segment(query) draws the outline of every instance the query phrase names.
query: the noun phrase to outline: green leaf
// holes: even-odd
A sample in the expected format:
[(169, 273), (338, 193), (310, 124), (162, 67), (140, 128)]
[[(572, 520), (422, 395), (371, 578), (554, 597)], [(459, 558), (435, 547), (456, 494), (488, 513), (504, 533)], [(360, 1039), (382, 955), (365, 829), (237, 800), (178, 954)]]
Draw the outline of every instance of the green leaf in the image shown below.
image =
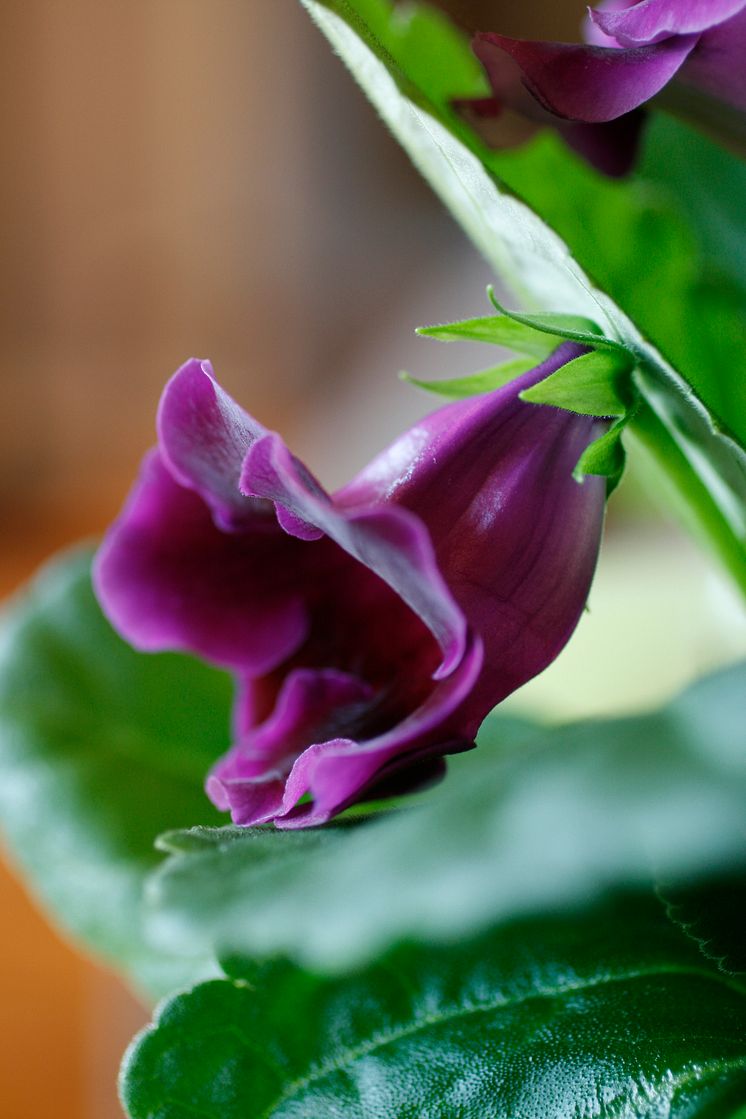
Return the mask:
[[(500, 314), (445, 324), (418, 328), (416, 334), (442, 341), (471, 341), (488, 343), (503, 346), (517, 352), (532, 355), (542, 360), (556, 349), (560, 335), (556, 330), (546, 329), (542, 319), (551, 318), (554, 322), (559, 316), (533, 316), (531, 325), (508, 314)], [(574, 316), (563, 317), (573, 323), (576, 335), (588, 331), (594, 325), (587, 320)]]
[(462, 399), (471, 396), (492, 391), (508, 383), (534, 367), (535, 360), (516, 359), (481, 371), (475, 374), (453, 379), (446, 379), (434, 381), (426, 381), (416, 378), (405, 372), (399, 374), (402, 380), (427, 391), (453, 399)]
[(90, 552), (70, 554), (50, 564), (6, 611), (0, 632), (0, 824), (27, 879), (57, 921), (96, 952), (127, 970), (139, 985), (158, 994), (208, 971), (203, 959), (177, 961), (146, 943), (139, 902), (144, 878), (158, 860), (153, 839), (165, 828), (220, 821), (202, 791), (205, 772), (227, 745), (231, 688), (228, 677), (184, 656), (138, 654), (116, 636), (100, 612), (90, 586)]
[(632, 425), (679, 489), (701, 536), (714, 549), (738, 585), (746, 592), (746, 399), (743, 388), (746, 347), (735, 340), (743, 338), (743, 301), (713, 273), (703, 277), (694, 236), (678, 201), (659, 184), (607, 181), (572, 155), (555, 135), (546, 134), (517, 150), (491, 151), (453, 107), (453, 98), (484, 95), (486, 87), (464, 35), (422, 6), (393, 7), (389, 0), (301, 0), (305, 7), (353, 72), (388, 125), (489, 262), (526, 305), (540, 310), (549, 307), (596, 323), (604, 337), (627, 347), (647, 371), (636, 381), (642, 399)]
[(509, 926), (472, 941), (438, 949), (418, 947), (401, 948), (365, 972), (342, 980), (322, 979), (280, 962), (261, 970), (234, 958), (228, 965), (232, 979), (205, 984), (164, 1004), (154, 1025), (137, 1040), (125, 1060), (121, 1082), (123, 1102), (131, 1119), (325, 1119), (335, 1116), (351, 1119), (566, 1119), (570, 1116), (688, 1119), (737, 1119), (746, 1105), (746, 986), (720, 975), (665, 916), (655, 897), (626, 898), (585, 914)]
[(635, 718), (590, 722), (548, 730), (505, 727), (500, 719), (487, 720), (477, 751), (454, 762), (450, 777), (419, 807), (346, 829), (331, 829), (318, 847), (304, 848), (305, 840), (281, 831), (228, 829), (187, 838), (191, 850), (171, 856), (146, 887), (152, 936), (175, 952), (219, 951), (261, 956), (281, 951), (312, 967), (332, 971), (357, 966), (404, 937), (453, 939), (495, 922), (588, 899), (612, 886), (648, 880), (652, 859), (661, 875), (689, 875), (745, 858), (743, 821), (746, 798), (746, 753), (743, 749), (743, 695), (746, 690), (746, 665), (740, 665), (702, 682), (660, 712)]
[(607, 494), (612, 493), (621, 479), (626, 464), (626, 455), (621, 437), (627, 425), (626, 416), (614, 424), (601, 436), (590, 444), (582, 454), (572, 474), (580, 483), (586, 475), (599, 475), (607, 478)]
[(723, 273), (746, 294), (746, 210), (743, 201), (746, 196), (746, 163), (696, 129), (665, 113), (653, 113), (646, 125), (640, 170), (643, 177), (664, 189), (668, 198), (673, 198), (689, 220), (695, 237), (700, 258), (708, 271)]
[(746, 875), (742, 871), (714, 874), (701, 883), (660, 883), (657, 890), (666, 905), (668, 915), (696, 944), (707, 959), (716, 963), (720, 970), (727, 974), (740, 974), (746, 979), (746, 939), (743, 934), (746, 927)]
[(569, 362), (545, 379), (520, 394), (521, 399), (533, 403), (550, 405), (587, 415), (605, 417), (625, 415), (631, 401), (630, 360), (619, 354), (599, 351), (585, 354)]

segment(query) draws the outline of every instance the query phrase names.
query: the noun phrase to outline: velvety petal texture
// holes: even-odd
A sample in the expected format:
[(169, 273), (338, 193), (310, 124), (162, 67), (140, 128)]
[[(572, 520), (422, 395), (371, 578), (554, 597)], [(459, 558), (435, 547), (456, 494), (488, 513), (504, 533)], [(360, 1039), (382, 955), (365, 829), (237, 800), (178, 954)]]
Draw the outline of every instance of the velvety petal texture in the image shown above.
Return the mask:
[(227, 531), (238, 530), (255, 516), (257, 508), (242, 497), (236, 486), (242, 462), (248, 448), (266, 433), (265, 429), (239, 407), (215, 381), (210, 362), (192, 360), (182, 367), (167, 386), (159, 406), (157, 424), (160, 453), (175, 481), (198, 494), (209, 508), (218, 527)]
[[(490, 31), (475, 35), (473, 49), (486, 70), (497, 104), (536, 119), (536, 114), (525, 107), (526, 92), (550, 119), (553, 115), (568, 142), (608, 174), (622, 173), (634, 157), (638, 124), (629, 117), (674, 80), (739, 112), (746, 112), (746, 0), (608, 0), (590, 11), (585, 27), (586, 44), (517, 40)], [(567, 121), (598, 128), (626, 119), (630, 125), (605, 136), (566, 132)], [(614, 146), (621, 148), (617, 159), (609, 152)]]
[(680, 75), (681, 81), (694, 90), (699, 91), (746, 114), (746, 6), (742, 6), (740, 11), (725, 22), (717, 25), (700, 37), (696, 51), (692, 52)]
[(145, 457), (139, 478), (119, 519), (106, 536), (93, 569), (95, 588), (113, 624), (134, 647), (147, 651), (180, 650), (192, 652), (226, 668), (261, 674), (282, 663), (305, 640), (309, 618), (299, 586), (304, 554), (288, 540), (277, 524), (271, 505), (247, 499), (237, 489), (242, 457), (256, 436), (258, 428), (215, 384), (208, 364), (192, 361), (183, 366), (165, 388), (159, 412), (160, 446)]
[(98, 554), (93, 578), (103, 609), (122, 634), (140, 649), (186, 649), (233, 671), (236, 679), (235, 744), (208, 776), (207, 794), (241, 826), (268, 822), (288, 828), (320, 824), (359, 799), (412, 789), (443, 773), (443, 755), (470, 748), (483, 717), (505, 696), (547, 666), (567, 641), (585, 605), (597, 556), (606, 490), (602, 478), (574, 481), (572, 470), (587, 444), (604, 430), (604, 421), (521, 401), (518, 394), (584, 351), (566, 343), (539, 367), (497, 391), (448, 405), (413, 426), (346, 486), (330, 496), (276, 434), (264, 430), (219, 388), (207, 363), (189, 362), (167, 384), (158, 414), (159, 446), (146, 457), (139, 480)]
[[(589, 442), (604, 430), (599, 421), (554, 408), (526, 405), (518, 394), (585, 351), (567, 342), (543, 363), (498, 391), (453, 403), (426, 417), (395, 442), (334, 497), (339, 510), (393, 502), (415, 514), (427, 530), (438, 565), (472, 632), (479, 634), (485, 651), (479, 687), (471, 691), (469, 705), (475, 721), (471, 733), (493, 706), (552, 661), (568, 639), (585, 604), (595, 564), (605, 492), (603, 479), (591, 476), (581, 485), (572, 478), (572, 470)], [(573, 572), (573, 579), (565, 580), (562, 565)]]
[(491, 81), (505, 88), (503, 55), (507, 54), (519, 66), (524, 84), (534, 97), (549, 111), (566, 119), (594, 123), (610, 121), (631, 111), (655, 95), (674, 76), (696, 44), (697, 36), (678, 36), (659, 45), (626, 50), (579, 44), (522, 41), (491, 33), (476, 36), (473, 46)]
[(640, 2), (610, 9), (603, 6), (589, 12), (591, 18), (607, 36), (614, 39), (622, 46), (631, 47), (656, 43), (660, 40), (679, 35), (699, 34), (729, 19), (744, 8), (743, 0), (640, 0)]

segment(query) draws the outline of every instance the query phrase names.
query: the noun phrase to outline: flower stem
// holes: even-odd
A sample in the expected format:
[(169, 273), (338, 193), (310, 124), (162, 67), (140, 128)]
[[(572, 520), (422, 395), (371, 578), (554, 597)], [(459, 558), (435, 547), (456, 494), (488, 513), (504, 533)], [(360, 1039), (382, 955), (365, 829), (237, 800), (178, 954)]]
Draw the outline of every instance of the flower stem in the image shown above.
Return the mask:
[(729, 523), (711, 490), (652, 407), (643, 398), (629, 426), (671, 482), (676, 505), (693, 533), (716, 555), (746, 599), (746, 543)]

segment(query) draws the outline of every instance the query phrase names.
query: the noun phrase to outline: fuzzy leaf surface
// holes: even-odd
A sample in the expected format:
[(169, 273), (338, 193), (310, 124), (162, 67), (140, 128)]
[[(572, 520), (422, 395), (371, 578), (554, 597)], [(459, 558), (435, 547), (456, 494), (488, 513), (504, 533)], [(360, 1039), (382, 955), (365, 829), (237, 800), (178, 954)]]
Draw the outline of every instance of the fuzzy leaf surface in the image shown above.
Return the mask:
[(477, 750), (454, 761), (449, 777), (418, 806), (347, 827), (324, 828), (323, 838), (259, 829), (226, 828), (166, 836), (165, 846), (172, 854), (148, 882), (147, 895), (150, 934), (173, 952), (235, 952), (259, 957), (285, 952), (304, 965), (334, 973), (369, 961), (393, 944), (410, 937), (444, 941), (470, 935), (487, 925), (552, 908), (576, 905), (609, 889), (648, 880), (652, 870), (676, 878), (695, 877), (715, 867), (746, 865), (743, 806), (746, 802), (746, 753), (743, 749), (743, 696), (746, 691), (746, 665), (739, 665), (700, 682), (660, 712), (637, 717), (534, 730), (494, 718), (486, 722)]

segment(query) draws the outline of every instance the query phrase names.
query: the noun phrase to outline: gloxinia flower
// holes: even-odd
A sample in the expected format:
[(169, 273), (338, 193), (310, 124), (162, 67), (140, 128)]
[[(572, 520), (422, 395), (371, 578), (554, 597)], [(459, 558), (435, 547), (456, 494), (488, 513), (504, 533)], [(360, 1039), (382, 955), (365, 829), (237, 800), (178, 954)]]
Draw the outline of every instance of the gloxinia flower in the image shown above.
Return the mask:
[(519, 400), (519, 393), (584, 351), (566, 343), (538, 368), (492, 393), (448, 405), (413, 426), (347, 485), (330, 497), (276, 435), (262, 428), (219, 387), (207, 362), (189, 361), (167, 383), (158, 414), (159, 445), (145, 458), (140, 478), (98, 553), (94, 575), (99, 600), (114, 626), (139, 650), (187, 650), (233, 672), (238, 682), (234, 719), (235, 745), (215, 766), (207, 782), (208, 795), (241, 826), (271, 821), (284, 828), (320, 824), (360, 798), (413, 788), (443, 771), (443, 755), (470, 748), (479, 725), (496, 703), (552, 662), (571, 635), (585, 604), (595, 565), (604, 507), (605, 481), (595, 476), (576, 483), (571, 472), (586, 445), (605, 429), (601, 420)]
[[(676, 92), (666, 98), (685, 115), (699, 115), (713, 127), (732, 110), (746, 112), (746, 0), (608, 0), (595, 9), (589, 9), (586, 44), (520, 40), (490, 32), (476, 34), (472, 47), (485, 69), (495, 97), (494, 107), (505, 106), (527, 112), (538, 120), (554, 118), (567, 140), (605, 170), (605, 160), (622, 172), (629, 161), (639, 118), (632, 114), (676, 78)], [(696, 105), (697, 97), (706, 102), (711, 98), (721, 106), (718, 113)], [(613, 130), (601, 126), (606, 122), (617, 122)], [(527, 109), (526, 90), (535, 107)]]

